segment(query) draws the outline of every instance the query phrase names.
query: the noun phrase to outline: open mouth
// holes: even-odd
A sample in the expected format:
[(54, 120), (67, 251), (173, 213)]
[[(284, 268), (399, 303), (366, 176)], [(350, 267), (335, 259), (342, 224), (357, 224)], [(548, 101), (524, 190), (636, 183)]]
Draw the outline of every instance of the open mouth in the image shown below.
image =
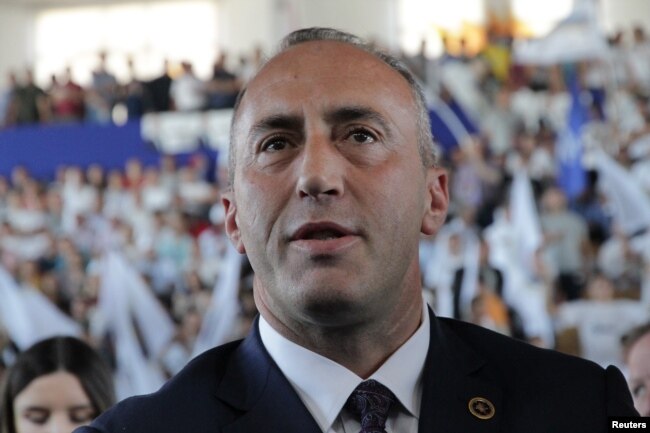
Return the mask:
[(318, 258), (325, 258), (329, 259), (340, 256), (358, 244), (362, 237), (361, 233), (332, 222), (318, 222), (316, 223), (308, 223), (299, 227), (290, 238), (290, 244), (299, 251), (311, 260)]
[(338, 231), (332, 230), (318, 230), (320, 231), (315, 231), (307, 233), (302, 239), (309, 240), (326, 240), (339, 238), (345, 236), (344, 234)]
[(329, 240), (341, 238), (346, 236), (353, 235), (351, 231), (334, 223), (310, 223), (302, 226), (297, 230), (291, 238), (291, 241), (306, 240)]

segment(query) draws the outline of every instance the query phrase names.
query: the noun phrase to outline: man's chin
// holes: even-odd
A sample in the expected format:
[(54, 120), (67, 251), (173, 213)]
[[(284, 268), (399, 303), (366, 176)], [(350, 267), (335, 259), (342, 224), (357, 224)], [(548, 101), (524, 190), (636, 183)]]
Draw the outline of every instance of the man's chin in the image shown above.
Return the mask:
[(348, 286), (343, 288), (340, 286), (333, 287), (327, 284), (322, 286), (312, 286), (303, 289), (297, 307), (308, 320), (320, 325), (329, 326), (335, 325), (339, 326), (346, 323), (358, 321), (367, 309), (367, 297), (358, 291)]

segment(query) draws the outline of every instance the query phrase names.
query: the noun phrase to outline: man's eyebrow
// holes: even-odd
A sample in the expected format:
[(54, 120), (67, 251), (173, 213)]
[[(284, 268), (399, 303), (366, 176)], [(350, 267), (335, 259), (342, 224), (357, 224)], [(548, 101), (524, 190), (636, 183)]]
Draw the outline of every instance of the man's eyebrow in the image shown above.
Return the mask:
[(263, 118), (258, 121), (252, 126), (248, 135), (249, 139), (257, 137), (257, 136), (265, 133), (270, 130), (275, 130), (279, 129), (286, 130), (299, 131), (303, 130), (304, 120), (302, 116), (295, 114), (274, 114)]
[(372, 108), (364, 106), (345, 106), (343, 107), (337, 108), (330, 111), (325, 115), (325, 120), (330, 124), (344, 123), (354, 121), (363, 120), (367, 120), (378, 123), (386, 133), (390, 132), (388, 122), (384, 116)]

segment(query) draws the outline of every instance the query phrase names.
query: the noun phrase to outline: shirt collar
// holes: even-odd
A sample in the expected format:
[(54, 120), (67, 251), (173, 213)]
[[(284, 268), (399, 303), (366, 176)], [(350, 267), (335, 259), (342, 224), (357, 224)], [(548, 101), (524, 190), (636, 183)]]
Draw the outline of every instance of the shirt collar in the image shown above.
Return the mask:
[[(294, 343), (277, 332), (264, 318), (259, 318), (259, 330), (263, 344), (282, 372), (287, 378), (322, 430), (327, 431), (336, 419), (351, 393), (363, 380), (350, 370), (331, 360)], [(421, 377), (429, 345), (430, 335), (429, 312), (424, 302), (421, 324), (414, 334), (395, 352), (387, 360), (370, 378), (377, 380), (392, 391), (400, 402), (412, 416), (419, 418), (421, 397)]]

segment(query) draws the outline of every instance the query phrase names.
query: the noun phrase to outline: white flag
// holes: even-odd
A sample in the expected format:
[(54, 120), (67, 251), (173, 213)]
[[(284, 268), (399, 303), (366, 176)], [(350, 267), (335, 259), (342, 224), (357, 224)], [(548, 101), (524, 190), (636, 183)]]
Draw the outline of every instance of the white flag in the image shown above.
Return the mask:
[(602, 150), (598, 149), (594, 151), (596, 168), (598, 172), (598, 187), (606, 197), (615, 223), (620, 227), (626, 235), (631, 235), (650, 226), (650, 200), (637, 180), (631, 173)]
[[(138, 283), (136, 276), (132, 275), (134, 271), (118, 253), (110, 252), (103, 257), (102, 264), (99, 307), (102, 314), (106, 319), (108, 328), (113, 335), (117, 362), (116, 387), (118, 398), (122, 399), (134, 395), (144, 394), (156, 391), (164, 383), (165, 378), (155, 358), (149, 359), (145, 357), (137, 337), (134, 325), (134, 318), (138, 323), (143, 319), (137, 320), (139, 307), (133, 302), (145, 300), (144, 304), (150, 304), (157, 301), (147, 298), (151, 296), (139, 292), (147, 289)], [(151, 341), (147, 343), (146, 330), (142, 328), (143, 337), (148, 348), (155, 348), (162, 344), (162, 340)], [(166, 324), (162, 324), (162, 334), (167, 338)], [(158, 318), (154, 315), (154, 318), (154, 325)], [(144, 308), (145, 313), (151, 305)]]
[(542, 244), (543, 237), (535, 201), (529, 177), (525, 170), (518, 170), (515, 174), (511, 188), (510, 205), (510, 219), (514, 229), (517, 242), (518, 257), (521, 261), (520, 265), (531, 274), (533, 273), (534, 254)]
[(71, 318), (58, 309), (51, 301), (35, 289), (24, 288), (20, 287), (6, 270), (0, 266), (0, 322), (4, 327), (12, 341), (22, 350), (43, 339), (58, 335), (81, 336), (81, 327)]
[(0, 300), (0, 321), (6, 330), (10, 338), (22, 351), (35, 342), (37, 338), (33, 323), (29, 320), (29, 316), (20, 293), (20, 289), (9, 273), (4, 268), (0, 267)]
[(228, 242), (225, 262), (215, 285), (212, 296), (211, 304), (204, 317), (201, 329), (195, 343), (192, 358), (208, 349), (227, 342), (229, 338), (235, 334), (238, 323), (238, 319), (240, 311), (239, 298), (239, 289), (243, 256)]
[(513, 56), (518, 64), (535, 64), (548, 65), (552, 64), (576, 62), (592, 59), (602, 59), (608, 51), (605, 34), (600, 25), (597, 12), (598, 7), (597, 0), (575, 0), (572, 12), (566, 18), (562, 20), (544, 37), (537, 39), (516, 41), (513, 51)]
[(133, 315), (142, 334), (143, 339), (151, 358), (157, 358), (174, 337), (176, 329), (174, 324), (166, 310), (154, 295), (152, 291), (146, 284), (142, 277), (136, 269), (121, 256), (117, 256), (123, 280), (124, 287), (128, 288), (129, 302)]

